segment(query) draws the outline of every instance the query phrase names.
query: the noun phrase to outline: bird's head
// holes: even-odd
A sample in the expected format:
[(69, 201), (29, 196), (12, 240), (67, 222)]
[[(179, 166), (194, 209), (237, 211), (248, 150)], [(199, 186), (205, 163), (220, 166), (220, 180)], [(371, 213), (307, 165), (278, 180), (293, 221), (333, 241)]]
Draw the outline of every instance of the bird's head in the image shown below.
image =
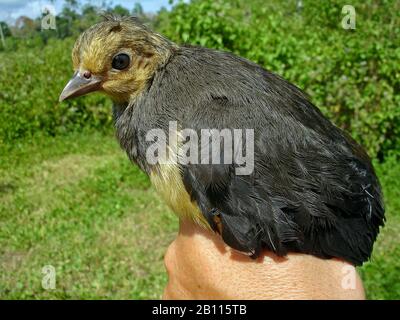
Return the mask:
[(159, 66), (166, 62), (176, 46), (171, 42), (160, 35), (150, 30), (132, 17), (121, 17), (110, 15), (105, 16), (105, 20), (91, 27), (82, 34), (76, 42), (72, 53), (73, 67), (75, 71), (74, 76), (65, 87), (60, 96), (60, 101), (70, 98), (80, 96), (91, 92), (98, 91), (106, 93), (117, 103), (127, 103), (136, 97), (145, 89), (146, 85), (153, 76)]

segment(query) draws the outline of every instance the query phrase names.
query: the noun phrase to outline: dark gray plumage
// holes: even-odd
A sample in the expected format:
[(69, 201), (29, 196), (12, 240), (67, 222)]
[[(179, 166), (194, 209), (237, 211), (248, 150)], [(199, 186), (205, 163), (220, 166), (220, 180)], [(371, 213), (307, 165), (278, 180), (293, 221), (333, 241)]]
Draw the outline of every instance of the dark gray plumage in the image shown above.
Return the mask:
[(144, 27), (134, 19), (111, 17), (87, 30), (76, 42), (73, 52), (73, 61), (76, 72), (60, 96), (61, 100), (99, 90), (105, 92), (115, 101), (114, 114), (117, 137), (131, 159), (150, 175), (161, 168), (146, 162), (146, 151), (151, 143), (144, 138), (150, 129), (159, 128), (168, 133), (169, 121), (177, 121), (181, 128), (190, 128), (199, 132), (203, 129), (255, 129), (254, 170), (251, 175), (235, 175), (235, 165), (205, 165), (195, 164), (181, 165), (175, 172), (173, 182), (176, 186), (165, 183), (167, 189), (176, 189), (185, 194), (187, 203), (192, 204), (188, 195), (198, 207), (187, 207), (199, 209), (212, 229), (221, 234), (223, 239), (229, 246), (257, 257), (263, 249), (270, 250), (281, 256), (289, 252), (302, 252), (326, 258), (337, 257), (358, 265), (369, 259), (380, 226), (384, 225), (384, 209), (380, 187), (369, 158), (356, 142), (326, 119), (298, 88), (272, 73), (253, 63), (229, 53), (191, 46), (179, 46)]
[(144, 138), (148, 129), (159, 127), (168, 132), (168, 121), (176, 120), (185, 128), (193, 128), (197, 130), (204, 128), (255, 128), (255, 170), (251, 176), (236, 176), (233, 169), (234, 165), (187, 165), (182, 167), (182, 178), (190, 195), (197, 203), (213, 229), (217, 230), (212, 218), (216, 214), (220, 216), (222, 223), (222, 237), (227, 244), (238, 250), (252, 253), (253, 257), (257, 257), (263, 248), (284, 256), (289, 251), (309, 253), (321, 257), (338, 257), (359, 265), (370, 257), (374, 241), (384, 220), (384, 212), (379, 184), (369, 159), (360, 146), (325, 118), (298, 88), (255, 64), (231, 54), (198, 47), (185, 46), (174, 52), (166, 63), (160, 67), (144, 93), (130, 106), (115, 106), (115, 118), (118, 138), (130, 157), (147, 173), (150, 169), (144, 157), (148, 144)]

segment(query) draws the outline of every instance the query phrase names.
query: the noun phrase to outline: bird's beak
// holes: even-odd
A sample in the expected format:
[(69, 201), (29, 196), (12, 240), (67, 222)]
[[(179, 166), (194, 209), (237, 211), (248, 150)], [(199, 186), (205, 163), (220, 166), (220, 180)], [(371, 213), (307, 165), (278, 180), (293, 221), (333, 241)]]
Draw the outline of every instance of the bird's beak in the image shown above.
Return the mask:
[(60, 102), (70, 98), (77, 97), (101, 89), (101, 84), (102, 80), (100, 77), (92, 76), (88, 78), (83, 77), (79, 72), (76, 72), (69, 82), (67, 84), (63, 90), (59, 98)]

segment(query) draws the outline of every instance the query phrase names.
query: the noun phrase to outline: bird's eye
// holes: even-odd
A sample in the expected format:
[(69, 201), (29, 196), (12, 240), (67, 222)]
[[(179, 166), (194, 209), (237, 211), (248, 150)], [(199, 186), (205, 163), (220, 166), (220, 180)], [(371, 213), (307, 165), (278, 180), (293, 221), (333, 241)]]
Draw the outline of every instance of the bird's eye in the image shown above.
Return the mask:
[(130, 63), (130, 57), (126, 54), (122, 54), (124, 53), (116, 55), (113, 59), (112, 64), (113, 69), (122, 70), (128, 67)]

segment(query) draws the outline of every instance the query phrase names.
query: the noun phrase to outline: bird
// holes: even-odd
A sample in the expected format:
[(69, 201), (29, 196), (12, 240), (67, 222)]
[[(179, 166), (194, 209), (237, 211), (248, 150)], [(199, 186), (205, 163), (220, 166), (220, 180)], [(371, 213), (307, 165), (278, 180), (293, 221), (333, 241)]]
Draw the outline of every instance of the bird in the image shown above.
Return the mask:
[[(81, 34), (73, 47), (72, 60), (75, 73), (60, 95), (60, 101), (94, 92), (102, 92), (113, 100), (112, 112), (117, 139), (131, 161), (148, 175), (155, 189), (178, 216), (218, 234), (229, 247), (256, 260), (266, 250), (283, 257), (292, 252), (311, 255), (325, 259), (337, 258), (358, 266), (369, 260), (378, 234), (385, 221), (384, 201), (379, 181), (369, 157), (362, 147), (345, 132), (326, 118), (303, 91), (280, 76), (246, 59), (229, 52), (186, 44), (177, 44), (143, 24), (135, 17), (120, 16), (109, 14)], [(224, 151), (219, 155), (220, 163), (161, 161), (154, 163), (148, 160), (148, 151), (155, 142), (148, 139), (148, 132), (154, 129), (169, 133), (171, 123), (176, 123), (175, 132), (166, 140), (168, 152), (176, 152), (176, 135), (181, 135), (180, 129), (187, 128), (200, 135), (205, 130), (251, 130), (253, 142), (253, 170), (247, 174), (237, 174), (243, 163), (223, 163)], [(211, 150), (199, 146), (197, 151), (207, 155)], [(241, 142), (251, 142), (247, 135)]]

